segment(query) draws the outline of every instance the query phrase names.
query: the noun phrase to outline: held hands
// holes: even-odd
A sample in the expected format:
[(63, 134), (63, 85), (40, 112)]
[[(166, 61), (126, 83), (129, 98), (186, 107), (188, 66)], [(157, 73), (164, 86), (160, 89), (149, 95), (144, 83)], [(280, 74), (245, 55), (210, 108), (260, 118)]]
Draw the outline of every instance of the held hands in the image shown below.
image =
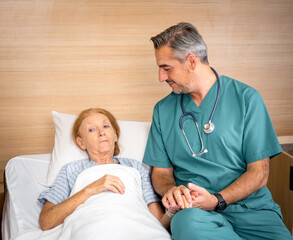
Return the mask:
[(86, 191), (88, 192), (90, 196), (96, 194), (100, 193), (104, 191), (109, 190), (115, 193), (123, 194), (125, 191), (125, 187), (123, 183), (120, 178), (107, 174), (106, 175), (90, 184), (86, 187)]
[(182, 209), (193, 207), (198, 208), (209, 211), (210, 210), (214, 210), (218, 202), (216, 197), (215, 196), (210, 194), (207, 190), (194, 184), (190, 183), (189, 183), (187, 189), (185, 186), (181, 185), (180, 186), (171, 188), (164, 196), (162, 200), (163, 205), (171, 212), (173, 213), (178, 211)]
[(171, 188), (163, 197), (162, 200), (163, 205), (169, 210), (172, 209), (176, 210), (177, 209), (182, 209), (190, 207), (192, 207), (192, 196), (189, 189), (182, 185), (179, 185), (181, 186)]
[(182, 204), (181, 208), (179, 205), (173, 206), (174, 205), (170, 206), (169, 204), (169, 208), (166, 207), (168, 211), (172, 214), (174, 214), (181, 210), (181, 209), (190, 208), (192, 207), (192, 203), (189, 203), (186, 199), (185, 195), (180, 196), (182, 197), (183, 206)]

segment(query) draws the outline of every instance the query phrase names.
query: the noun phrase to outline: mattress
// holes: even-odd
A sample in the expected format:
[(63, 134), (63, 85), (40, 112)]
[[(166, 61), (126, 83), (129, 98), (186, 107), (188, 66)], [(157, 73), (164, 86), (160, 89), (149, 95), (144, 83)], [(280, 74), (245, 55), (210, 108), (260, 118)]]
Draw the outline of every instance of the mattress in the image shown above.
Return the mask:
[(2, 239), (7, 240), (17, 234), (17, 233), (32, 229), (39, 228), (39, 224), (38, 222), (39, 216), (42, 206), (37, 200), (40, 193), (48, 188), (38, 183), (46, 177), (51, 157), (51, 154), (40, 154), (38, 155), (24, 155), (15, 157), (9, 160), (6, 166), (5, 171), (6, 182), (7, 188), (4, 205), (2, 221)]

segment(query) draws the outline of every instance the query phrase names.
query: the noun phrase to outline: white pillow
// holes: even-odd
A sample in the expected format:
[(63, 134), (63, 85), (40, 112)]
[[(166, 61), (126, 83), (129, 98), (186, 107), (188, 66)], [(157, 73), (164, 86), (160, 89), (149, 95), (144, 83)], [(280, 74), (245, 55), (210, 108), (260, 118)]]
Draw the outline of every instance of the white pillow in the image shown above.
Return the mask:
[[(84, 151), (83, 151), (76, 145), (71, 136), (71, 133), (74, 122), (77, 117), (76, 115), (57, 113), (59, 112), (52, 111), (52, 113), (55, 125), (55, 142), (49, 167), (47, 177), (40, 183), (46, 186), (52, 186), (59, 172), (64, 165), (73, 161), (88, 158), (88, 154)], [(141, 162), (143, 158), (150, 126), (150, 122), (118, 121), (117, 121), (120, 127), (120, 138), (119, 140), (120, 152), (119, 156), (124, 157), (135, 159)]]

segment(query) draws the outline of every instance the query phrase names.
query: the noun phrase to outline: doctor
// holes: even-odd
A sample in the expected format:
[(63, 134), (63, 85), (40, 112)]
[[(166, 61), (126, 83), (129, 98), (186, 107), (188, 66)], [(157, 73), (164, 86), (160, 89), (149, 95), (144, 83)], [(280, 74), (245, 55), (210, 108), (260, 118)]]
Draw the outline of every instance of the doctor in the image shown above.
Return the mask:
[[(144, 158), (144, 163), (153, 166), (152, 179), (155, 189), (162, 197), (162, 202), (167, 209), (178, 205), (182, 209), (173, 216), (171, 224), (172, 237), (176, 240), (205, 239), (223, 239), (227, 240), (248, 239), (292, 239), (289, 232), (283, 223), (280, 208), (272, 199), (271, 195), (266, 185), (268, 179), (270, 158), (274, 157), (282, 151), (263, 100), (256, 90), (242, 83), (223, 75), (219, 76), (216, 71), (209, 66), (206, 44), (194, 26), (188, 23), (180, 23), (167, 29), (151, 39), (154, 45), (156, 61), (159, 68), (159, 82), (165, 82), (172, 88), (172, 92), (156, 104)], [(184, 208), (184, 200), (192, 204), (192, 208)]]

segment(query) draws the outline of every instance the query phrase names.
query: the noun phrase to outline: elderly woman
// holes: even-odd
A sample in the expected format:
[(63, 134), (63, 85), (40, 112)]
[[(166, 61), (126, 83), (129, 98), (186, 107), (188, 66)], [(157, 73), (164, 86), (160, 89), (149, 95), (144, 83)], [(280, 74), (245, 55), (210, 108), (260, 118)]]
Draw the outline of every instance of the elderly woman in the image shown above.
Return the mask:
[[(180, 209), (169, 209), (164, 213), (159, 202), (160, 201), (153, 189), (148, 168), (143, 164), (135, 160), (124, 158), (116, 157), (119, 153), (118, 138), (119, 140), (120, 130), (115, 118), (112, 114), (105, 110), (96, 108), (91, 108), (80, 113), (73, 127), (73, 137), (80, 148), (88, 152), (89, 158), (70, 163), (63, 167), (58, 175), (52, 188), (41, 193), (39, 200), (44, 205), (40, 214), (40, 223), (42, 230), (46, 230), (51, 229), (60, 224), (70, 215), (75, 211), (77, 207), (84, 203), (92, 196), (107, 191), (111, 191), (117, 194), (124, 194), (125, 188), (123, 181), (119, 177), (107, 174), (91, 183), (78, 192), (70, 196), (71, 191), (78, 175), (87, 169), (95, 166), (107, 164), (118, 164), (134, 168), (140, 172), (142, 193), (144, 200), (150, 212), (161, 222), (164, 227), (169, 227), (172, 215)], [(189, 204), (185, 202), (185, 207), (189, 207)]]

